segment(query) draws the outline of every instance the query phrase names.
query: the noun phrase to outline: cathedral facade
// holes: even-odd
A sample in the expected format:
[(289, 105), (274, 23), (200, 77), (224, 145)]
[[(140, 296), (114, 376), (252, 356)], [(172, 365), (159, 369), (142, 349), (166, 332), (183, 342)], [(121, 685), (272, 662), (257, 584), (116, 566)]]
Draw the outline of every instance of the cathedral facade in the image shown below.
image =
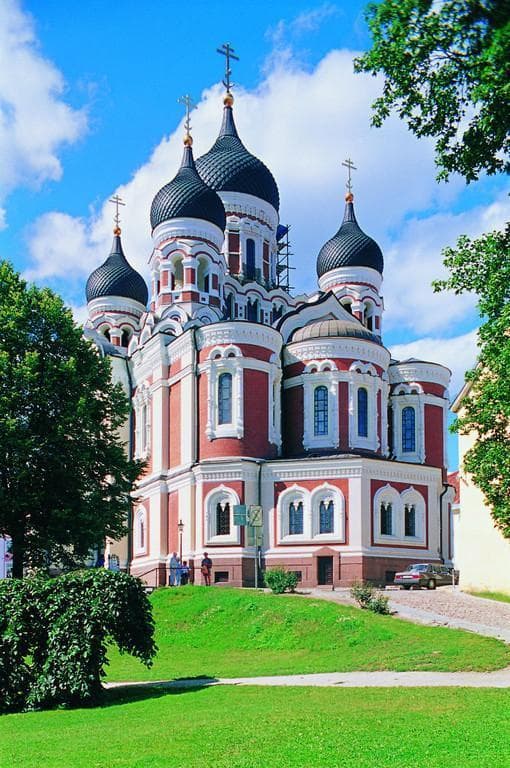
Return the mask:
[(155, 195), (150, 212), (153, 246), (150, 258), (151, 289), (126, 260), (117, 226), (110, 255), (87, 281), (88, 320), (84, 332), (111, 358), (114, 377), (122, 381), (133, 407), (124, 437), (130, 454), (147, 462), (133, 505), (129, 537), (120, 544), (109, 544), (123, 566), (152, 584), (164, 583), (168, 554), (181, 548), (183, 558), (197, 565), (206, 550), (213, 562), (213, 580), (239, 586), (254, 584), (256, 552), (253, 530), (234, 524), (239, 505), (262, 507), (258, 560), (262, 568), (282, 567), (297, 572), (300, 585), (348, 585), (361, 578), (382, 583), (411, 562), (451, 562), (451, 545), (446, 462), (446, 425), (450, 371), (436, 363), (413, 359), (394, 361), (382, 341), (383, 310), (382, 285), (383, 255), (377, 243), (360, 229), (351, 192), (346, 196), (344, 217), (336, 234), (324, 243), (317, 257), (318, 291), (294, 298), (281, 279), (282, 228), (279, 223), (279, 191), (271, 171), (244, 147), (234, 123), (233, 96), (226, 92), (220, 134), (209, 151), (195, 162), (189, 133), (185, 136), (183, 158), (176, 176)]

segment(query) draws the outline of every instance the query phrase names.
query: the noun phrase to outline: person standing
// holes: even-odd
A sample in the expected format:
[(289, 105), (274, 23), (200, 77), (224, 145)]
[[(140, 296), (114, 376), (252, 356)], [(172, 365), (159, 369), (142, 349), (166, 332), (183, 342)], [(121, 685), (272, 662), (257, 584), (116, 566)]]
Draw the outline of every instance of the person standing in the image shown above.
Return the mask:
[(190, 572), (187, 561), (183, 561), (180, 567), (180, 581), (181, 585), (185, 585), (188, 584), (189, 580), (189, 574)]
[(169, 586), (180, 586), (181, 573), (180, 570), (180, 560), (177, 554), (177, 552), (173, 552), (169, 559)]
[(208, 557), (208, 553), (204, 551), (204, 557), (201, 562), (201, 570), (205, 586), (210, 586), (211, 582), (212, 560)]

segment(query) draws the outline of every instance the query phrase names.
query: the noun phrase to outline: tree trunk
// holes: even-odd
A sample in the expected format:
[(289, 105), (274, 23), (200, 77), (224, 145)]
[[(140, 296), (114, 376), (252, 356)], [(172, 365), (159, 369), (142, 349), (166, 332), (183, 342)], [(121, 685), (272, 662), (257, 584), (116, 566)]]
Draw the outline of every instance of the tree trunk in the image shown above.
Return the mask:
[(12, 578), (23, 579), (23, 574), (25, 554), (25, 538), (23, 532), (17, 532), (12, 535), (11, 550), (13, 556), (12, 573)]

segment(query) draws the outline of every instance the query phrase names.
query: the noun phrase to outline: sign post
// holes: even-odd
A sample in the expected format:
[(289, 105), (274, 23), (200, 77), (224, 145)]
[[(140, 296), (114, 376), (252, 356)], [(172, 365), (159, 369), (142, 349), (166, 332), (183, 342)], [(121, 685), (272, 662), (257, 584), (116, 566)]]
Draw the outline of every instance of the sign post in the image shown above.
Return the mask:
[(255, 549), (254, 567), (255, 569), (255, 588), (258, 589), (259, 556), (260, 529), (263, 527), (263, 508), (258, 505), (250, 505), (249, 510), (249, 526), (253, 529)]

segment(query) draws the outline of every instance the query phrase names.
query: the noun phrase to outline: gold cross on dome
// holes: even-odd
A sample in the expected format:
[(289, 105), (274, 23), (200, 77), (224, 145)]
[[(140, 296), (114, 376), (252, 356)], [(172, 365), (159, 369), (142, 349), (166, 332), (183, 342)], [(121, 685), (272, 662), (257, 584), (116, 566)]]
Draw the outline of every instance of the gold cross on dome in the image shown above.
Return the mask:
[(226, 57), (225, 68), (225, 79), (222, 81), (228, 93), (230, 94), (231, 88), (234, 84), (230, 81), (230, 77), (232, 73), (230, 66), (230, 59), (234, 60), (239, 61), (239, 57), (235, 55), (233, 47), (231, 47), (230, 43), (223, 43), (221, 48), (216, 49), (218, 53)]
[(186, 114), (185, 122), (184, 126), (186, 135), (189, 135), (191, 130), (190, 117), (191, 111), (195, 108), (195, 104), (193, 98), (188, 94), (178, 98), (177, 102), (185, 106)]
[(346, 167), (348, 170), (348, 179), (346, 185), (348, 192), (352, 194), (352, 189), (351, 170), (357, 170), (356, 166), (354, 166), (353, 161), (349, 158), (342, 162), (342, 166)]
[(116, 228), (119, 228), (120, 224), (119, 206), (126, 206), (125, 202), (121, 199), (119, 195), (116, 195), (108, 200), (115, 205), (116, 209), (115, 215), (114, 217), (114, 221)]

